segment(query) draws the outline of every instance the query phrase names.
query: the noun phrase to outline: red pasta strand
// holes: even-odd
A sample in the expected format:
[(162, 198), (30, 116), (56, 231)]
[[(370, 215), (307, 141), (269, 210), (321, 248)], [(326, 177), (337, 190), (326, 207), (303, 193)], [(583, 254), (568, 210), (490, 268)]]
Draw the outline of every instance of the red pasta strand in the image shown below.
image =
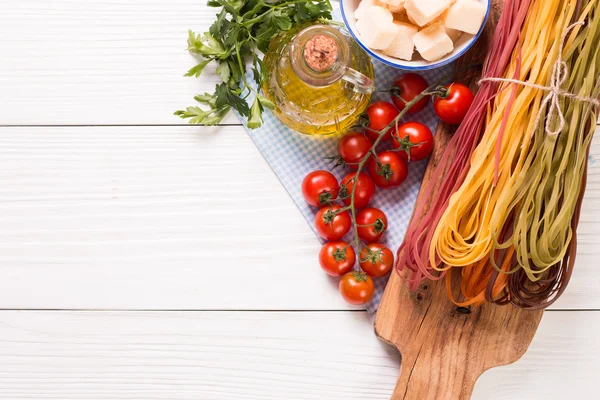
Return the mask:
[[(427, 203), (422, 201), (417, 204), (413, 218), (408, 228), (404, 241), (397, 252), (396, 267), (399, 272), (409, 268), (411, 272), (409, 279), (413, 290), (425, 279), (437, 280), (443, 277), (445, 273), (439, 273), (431, 268), (428, 254), (434, 229), (447, 206), (451, 195), (460, 187), (469, 169), (469, 161), (483, 131), (484, 120), (487, 108), (498, 92), (498, 83), (489, 81), (483, 83), (474, 100), (472, 107), (445, 150), (428, 183), (423, 186), (421, 190), (431, 197), (431, 207), (427, 213), (424, 209)], [(502, 77), (515, 47), (518, 43), (520, 32), (532, 0), (507, 0), (492, 39), (482, 72), (482, 77)]]

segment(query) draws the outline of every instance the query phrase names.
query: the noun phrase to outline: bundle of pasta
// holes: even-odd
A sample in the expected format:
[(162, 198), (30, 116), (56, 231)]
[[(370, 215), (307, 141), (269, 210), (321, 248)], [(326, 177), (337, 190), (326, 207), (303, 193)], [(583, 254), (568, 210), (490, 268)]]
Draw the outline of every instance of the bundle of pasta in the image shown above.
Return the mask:
[[(537, 309), (546, 307), (556, 300), (564, 290), (572, 271), (576, 245), (575, 233), (585, 179), (587, 156), (596, 121), (596, 99), (600, 94), (600, 3), (596, 0), (534, 0), (504, 79), (503, 86), (493, 106), (488, 112), (485, 132), (471, 157), (469, 169), (461, 185), (454, 193), (436, 224), (428, 246), (429, 266), (438, 271), (449, 271), (457, 267), (462, 268), (460, 289), (465, 299), (459, 305), (478, 304), (486, 301), (504, 304), (509, 302), (521, 307)], [(452, 277), (450, 273), (446, 275), (449, 296), (453, 294)]]
[[(490, 105), (498, 89), (498, 82), (485, 82), (476, 95), (471, 108), (462, 123), (445, 149), (431, 178), (420, 189), (429, 196), (430, 204), (429, 211), (425, 213), (426, 202), (418, 202), (403, 242), (398, 251), (396, 266), (398, 270), (408, 269), (412, 271), (410, 280), (413, 290), (424, 279), (439, 279), (445, 275), (438, 273), (429, 265), (429, 247), (434, 229), (448, 203), (450, 196), (458, 189), (464, 178), (468, 169), (468, 163), (481, 134), (488, 105)], [(532, 0), (505, 0), (504, 10), (497, 24), (482, 71), (482, 77), (502, 77), (519, 38), (520, 32)]]

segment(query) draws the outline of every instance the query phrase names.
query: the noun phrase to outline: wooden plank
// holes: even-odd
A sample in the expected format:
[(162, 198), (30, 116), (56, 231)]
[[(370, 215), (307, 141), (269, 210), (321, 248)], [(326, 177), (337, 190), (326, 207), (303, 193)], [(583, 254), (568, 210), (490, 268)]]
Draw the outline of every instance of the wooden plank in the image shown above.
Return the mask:
[(271, 313), (171, 312), (153, 313), (91, 312), (83, 313), (61, 312), (0, 312), (0, 398), (49, 399), (191, 399), (239, 400), (244, 399), (388, 399), (398, 366), (398, 358), (390, 355), (372, 333), (370, 318), (365, 312), (351, 313)]
[[(130, 127), (0, 128), (0, 270), (0, 308), (233, 309), (350, 309), (338, 296), (335, 280), (322, 273), (316, 259), (320, 246), (313, 233), (247, 135), (240, 127)], [(570, 287), (555, 308), (600, 308), (600, 275), (596, 266), (600, 237), (600, 162), (591, 166), (580, 232), (579, 257)], [(592, 152), (600, 158), (600, 141), (595, 140)], [(310, 296), (306, 296), (304, 286), (310, 285)]]
[[(312, 231), (243, 129), (239, 127), (185, 127), (104, 128), (0, 128), (0, 220), (2, 224), (0, 231), (0, 308), (261, 309), (348, 309), (336, 291), (336, 282), (322, 272), (316, 261), (320, 245)], [(306, 285), (310, 285), (310, 296), (306, 296)]]
[(476, 383), (472, 400), (539, 400), (588, 399), (597, 398), (597, 382), (598, 361), (600, 357), (600, 312), (563, 312), (549, 311), (544, 314), (537, 332), (529, 348), (523, 357), (512, 365), (495, 368), (484, 373)]
[[(195, 63), (195, 58), (185, 51), (187, 30), (205, 31), (214, 19), (215, 10), (206, 6), (206, 1), (188, 0), (130, 0), (121, 2), (112, 0), (64, 0), (51, 2), (43, 0), (0, 1), (0, 4), (0, 114), (0, 125), (36, 125), (179, 124), (186, 123), (172, 115), (174, 111), (193, 104), (193, 95), (207, 91), (212, 92), (219, 78), (214, 74), (214, 66), (209, 65), (200, 79), (182, 77)], [(238, 124), (237, 119), (231, 115), (223, 123)]]
[[(194, 104), (193, 95), (207, 91), (213, 92), (215, 83), (220, 79), (214, 74), (214, 66), (208, 66), (202, 79), (182, 77), (184, 73), (196, 64), (194, 57), (186, 51), (187, 29), (205, 32), (214, 20), (216, 9), (207, 7), (206, 1), (188, 0), (132, 0), (124, 1), (102, 0), (65, 0), (48, 2), (44, 0), (0, 1), (0, 4), (0, 108), (0, 125), (18, 125), (59, 124), (63, 125), (94, 124), (173, 124), (186, 123), (171, 114), (176, 110)], [(238, 123), (233, 115), (223, 122)]]
[[(20, 399), (107, 400), (113, 399), (176, 400), (182, 399), (257, 400), (277, 399), (320, 400), (351, 399), (388, 400), (395, 382), (399, 361), (393, 350), (374, 339), (370, 317), (365, 312), (307, 312), (20, 312), (2, 311), (0, 317), (0, 398)], [(597, 388), (596, 361), (600, 356), (600, 312), (547, 312), (528, 353), (517, 364), (487, 372), (476, 385), (473, 400), (504, 400), (593, 398)]]

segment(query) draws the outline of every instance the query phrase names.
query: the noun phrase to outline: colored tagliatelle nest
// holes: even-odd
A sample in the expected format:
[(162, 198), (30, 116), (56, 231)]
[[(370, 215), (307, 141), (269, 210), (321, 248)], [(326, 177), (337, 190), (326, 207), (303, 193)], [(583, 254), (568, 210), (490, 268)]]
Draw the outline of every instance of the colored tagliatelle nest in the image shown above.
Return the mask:
[[(576, 231), (585, 183), (587, 157), (596, 122), (597, 98), (600, 93), (600, 3), (595, 0), (507, 0), (487, 58), (480, 90), (469, 114), (453, 138), (426, 189), (432, 196), (432, 207), (422, 216), (423, 206), (418, 207), (399, 252), (397, 268), (412, 270), (410, 279), (414, 287), (424, 279), (446, 279), (447, 290), (452, 300), (459, 305), (478, 305), (486, 301), (501, 304), (511, 303), (523, 308), (540, 309), (552, 304), (563, 292), (573, 269), (576, 245)], [(454, 298), (459, 291), (464, 299)], [(443, 175), (442, 184), (435, 185)]]

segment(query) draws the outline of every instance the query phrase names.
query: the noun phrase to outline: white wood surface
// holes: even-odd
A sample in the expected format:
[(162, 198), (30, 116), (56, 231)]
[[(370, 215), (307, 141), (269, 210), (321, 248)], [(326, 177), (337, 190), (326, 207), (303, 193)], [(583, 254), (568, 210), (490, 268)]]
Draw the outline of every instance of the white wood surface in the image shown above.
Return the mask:
[[(0, 284), (0, 303), (4, 308), (179, 309), (349, 309), (335, 290), (336, 281), (323, 274), (317, 263), (319, 242), (244, 130), (239, 127), (10, 127), (0, 128), (0, 202), (0, 219), (4, 228), (0, 231), (0, 264), (3, 274)], [(600, 309), (600, 284), (596, 261), (600, 244), (600, 162), (590, 166), (590, 180), (580, 230), (579, 259), (569, 288), (554, 309)], [(596, 140), (593, 152), (600, 158), (600, 141)], [(304, 295), (307, 283), (310, 287), (310, 296)]]
[[(0, 198), (3, 204), (0, 211), (3, 228), (0, 232), (0, 265), (4, 274), (0, 282), (0, 304), (7, 308), (185, 309), (348, 309), (335, 289), (335, 281), (323, 274), (316, 261), (320, 243), (242, 127), (138, 127), (0, 128)], [(306, 285), (310, 287), (310, 296), (305, 295)]]
[[(202, 79), (187, 78), (182, 75), (194, 65), (194, 57), (185, 51), (188, 29), (205, 32), (214, 19), (216, 9), (206, 7), (206, 0), (58, 0), (1, 0), (0, 6), (0, 124), (58, 124), (62, 125), (95, 124), (184, 124), (173, 112), (194, 103), (193, 96), (204, 91), (213, 91), (218, 78), (213, 74), (214, 66), (208, 66)], [(237, 122), (233, 116), (224, 122)]]
[[(206, 30), (216, 10), (205, 7), (205, 0), (1, 0), (0, 5), (0, 310), (0, 390), (0, 399), (387, 399), (394, 386), (400, 357), (373, 337), (371, 318), (364, 312), (352, 311), (337, 295), (336, 282), (320, 272), (316, 259), (320, 244), (241, 126), (212, 128), (184, 126), (171, 112), (192, 103), (193, 94), (212, 90), (216, 80), (209, 67), (201, 80), (182, 77), (195, 60), (184, 51), (187, 28)], [(572, 282), (562, 299), (545, 316), (529, 352), (516, 364), (486, 372), (477, 384), (474, 400), (530, 400), (598, 397), (595, 383), (600, 366), (600, 300), (600, 274), (596, 267), (600, 249), (600, 164), (593, 163), (580, 228), (578, 259)], [(600, 141), (595, 140), (592, 153), (600, 159)], [(199, 310), (149, 312), (140, 310)], [(233, 117), (225, 123), (239, 125)]]
[[(388, 399), (396, 381), (399, 358), (375, 338), (370, 328), (370, 317), (364, 312), (55, 312), (3, 311), (0, 317), (0, 398), (21, 399), (145, 399), (279, 400), (283, 399), (306, 400)], [(585, 333), (600, 330), (600, 313), (587, 311), (584, 319), (581, 312), (547, 312), (528, 353), (516, 364), (488, 371), (477, 382), (472, 400), (592, 399), (597, 390), (597, 361), (600, 356), (599, 337)]]

